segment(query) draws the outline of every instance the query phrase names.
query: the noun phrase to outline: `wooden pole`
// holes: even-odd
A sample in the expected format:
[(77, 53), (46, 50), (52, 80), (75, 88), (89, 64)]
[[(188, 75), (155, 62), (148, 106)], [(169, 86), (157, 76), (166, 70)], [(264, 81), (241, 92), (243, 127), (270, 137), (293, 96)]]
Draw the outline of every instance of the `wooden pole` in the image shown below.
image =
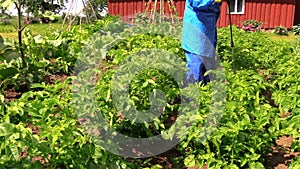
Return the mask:
[(88, 24), (91, 24), (91, 20), (90, 20), (86, 6), (85, 2), (83, 1), (85, 0), (81, 0), (83, 5), (83, 9), (85, 13)]
[(155, 18), (157, 5), (157, 0), (155, 0), (154, 5), (152, 11), (152, 23), (156, 23), (156, 16)]
[(70, 6), (68, 11), (65, 17), (64, 18), (62, 25), (62, 31), (64, 28), (65, 24), (68, 17), (72, 17), (70, 16), (70, 12), (74, 7), (74, 0), (71, 0)]
[(93, 13), (97, 19), (98, 19), (95, 11), (90, 1), (87, 2), (90, 4), (88, 4), (90, 7)]

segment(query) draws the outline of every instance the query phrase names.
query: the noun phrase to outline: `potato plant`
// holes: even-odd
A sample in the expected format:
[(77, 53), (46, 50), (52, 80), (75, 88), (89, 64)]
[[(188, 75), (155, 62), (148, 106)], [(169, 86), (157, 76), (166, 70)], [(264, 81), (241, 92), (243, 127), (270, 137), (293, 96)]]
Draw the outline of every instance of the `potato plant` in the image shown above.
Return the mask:
[[(139, 25), (131, 26), (118, 21), (114, 18), (109, 18), (98, 22), (94, 25), (84, 27), (83, 33), (78, 33), (75, 29), (69, 32), (53, 32), (43, 36), (32, 36), (29, 30), (25, 30), (24, 45), (27, 68), (20, 68), (21, 60), (13, 56), (16, 48), (14, 41), (0, 40), (0, 168), (127, 168), (165, 168), (159, 163), (155, 163), (155, 157), (150, 157), (146, 159), (134, 159), (115, 155), (107, 150), (93, 138), (90, 132), (84, 128), (83, 119), (78, 111), (93, 110), (101, 114), (108, 126), (125, 135), (138, 138), (150, 137), (164, 133), (172, 127), (178, 119), (187, 118), (193, 122), (187, 127), (180, 126), (180, 141), (172, 150), (177, 152), (177, 157), (171, 157), (174, 164), (173, 168), (201, 167), (205, 165), (209, 168), (268, 168), (265, 156), (270, 153), (278, 138), (283, 135), (293, 135), (292, 151), (299, 152), (300, 148), (299, 121), (300, 117), (299, 108), (300, 102), (299, 83), (300, 79), (299, 54), (299, 42), (295, 43), (271, 40), (261, 32), (248, 33), (235, 28), (235, 47), (232, 54), (230, 46), (228, 28), (219, 29), (219, 42), (217, 50), (225, 76), (226, 93), (224, 109), (214, 131), (203, 141), (202, 129), (214, 106), (211, 106), (213, 82), (205, 86), (199, 84), (193, 85), (197, 88), (192, 93), (199, 94), (197, 112), (186, 116), (177, 115), (185, 101), (180, 96), (181, 84), (177, 84), (176, 79), (165, 72), (154, 68), (145, 69), (135, 74), (128, 87), (128, 99), (135, 109), (147, 111), (151, 106), (150, 94), (157, 89), (164, 93), (167, 102), (162, 115), (150, 122), (136, 123), (128, 119), (117, 109), (112, 96), (113, 80), (124, 62), (132, 56), (148, 56), (152, 58), (154, 63), (149, 63), (145, 59), (145, 64), (154, 65), (159, 63), (154, 62), (156, 57), (167, 58), (168, 52), (176, 55), (181, 66), (185, 66), (184, 53), (180, 46), (180, 25), (164, 24), (147, 26)], [(21, 97), (12, 101), (6, 101), (6, 92), (13, 87), (16, 87), (23, 83), (29, 84), (27, 91), (22, 93)], [(62, 73), (70, 76), (64, 82), (57, 81), (53, 84), (46, 83), (44, 77)], [(75, 103), (83, 101), (96, 102), (96, 106), (91, 109)], [(167, 69), (176, 68), (175, 62), (167, 61), (163, 66)], [(132, 70), (140, 65), (131, 63), (125, 70)], [(295, 158), (290, 166), (299, 166), (299, 159)], [(175, 132), (167, 132), (166, 139), (173, 138)], [(89, 78), (88, 83), (79, 83), (82, 78)], [(150, 52), (155, 50), (161, 51), (157, 57)], [(211, 72), (218, 75), (220, 69)], [(94, 127), (104, 127), (96, 123)], [(100, 135), (105, 129), (95, 133)], [(94, 93), (95, 99), (89, 98)]]

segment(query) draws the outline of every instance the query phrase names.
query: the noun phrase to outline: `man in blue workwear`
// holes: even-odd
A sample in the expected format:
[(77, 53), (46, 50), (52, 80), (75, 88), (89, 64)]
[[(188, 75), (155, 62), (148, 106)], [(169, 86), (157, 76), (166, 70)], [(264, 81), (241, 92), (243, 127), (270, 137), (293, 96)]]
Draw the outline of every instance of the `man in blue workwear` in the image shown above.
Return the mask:
[(209, 76), (204, 76), (205, 72), (214, 68), (215, 62), (217, 38), (217, 31), (216, 24), (220, 14), (221, 0), (186, 0), (186, 3), (183, 21), (182, 40), (182, 47), (185, 51), (187, 66), (188, 69), (186, 83), (189, 84), (189, 83), (202, 82), (204, 84), (208, 83), (210, 80)]

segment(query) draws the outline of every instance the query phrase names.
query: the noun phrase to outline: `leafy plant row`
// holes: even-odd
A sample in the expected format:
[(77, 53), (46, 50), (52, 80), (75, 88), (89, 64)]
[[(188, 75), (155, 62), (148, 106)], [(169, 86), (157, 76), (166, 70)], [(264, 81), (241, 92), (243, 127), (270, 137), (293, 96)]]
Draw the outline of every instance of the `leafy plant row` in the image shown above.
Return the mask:
[[(104, 149), (83, 126), (85, 120), (78, 111), (90, 110), (90, 106), (84, 107), (73, 103), (85, 101), (90, 101), (90, 91), (94, 92), (96, 103), (95, 111), (101, 114), (108, 126), (125, 135), (133, 137), (149, 137), (166, 133), (167, 139), (173, 138), (175, 132), (166, 132), (171, 130), (176, 120), (183, 118), (193, 118), (191, 126), (185, 128), (181, 126), (179, 136), (181, 140), (174, 150), (178, 152), (173, 168), (192, 167), (206, 165), (210, 168), (268, 168), (265, 156), (272, 151), (271, 147), (275, 145), (278, 138), (283, 135), (292, 135), (294, 139), (292, 145), (292, 151), (299, 151), (299, 105), (300, 101), (299, 84), (300, 80), (299, 67), (299, 43), (292, 44), (284, 41), (273, 41), (260, 32), (246, 33), (242, 30), (234, 29), (235, 37), (235, 45), (233, 52), (229, 45), (229, 28), (219, 29), (219, 37), (218, 52), (225, 75), (226, 94), (224, 110), (215, 130), (205, 140), (201, 142), (203, 135), (202, 129), (210, 115), (213, 87), (212, 82), (205, 86), (197, 84), (193, 93), (199, 93), (197, 112), (188, 116), (178, 114), (184, 102), (180, 97), (180, 84), (176, 84), (176, 80), (165, 72), (155, 69), (146, 69), (135, 75), (130, 84), (128, 97), (135, 109), (146, 110), (151, 106), (149, 97), (155, 89), (163, 90), (167, 101), (164, 111), (160, 117), (151, 122), (135, 123), (128, 119), (117, 109), (112, 96), (113, 79), (116, 72), (121, 68), (125, 60), (138, 53), (140, 57), (149, 54), (144, 52), (145, 49), (157, 49), (166, 51), (178, 57), (180, 63), (184, 65), (184, 54), (180, 46), (179, 26), (167, 24), (143, 27), (138, 25), (131, 27), (121, 22), (100, 21), (90, 29), (86, 28), (84, 33), (78, 34), (75, 30), (68, 33), (54, 33), (45, 37), (37, 36), (33, 37), (28, 31), (25, 40), (28, 63), (27, 69), (19, 67), (20, 60), (16, 57), (10, 58), (5, 52), (14, 52), (17, 47), (11, 44), (1, 46), (1, 89), (5, 90), (11, 86), (17, 86), (22, 83), (29, 84), (29, 91), (22, 94), (21, 98), (9, 103), (4, 101), (4, 95), (0, 94), (0, 120), (0, 164), (1, 168), (118, 168), (164, 168), (159, 164), (153, 163), (153, 158), (141, 159), (128, 159), (113, 154)], [(47, 75), (46, 70), (50, 74), (61, 73), (75, 74), (64, 82), (57, 82), (50, 85), (41, 81)], [(80, 82), (81, 78), (94, 77), (90, 82), (93, 88), (87, 87)], [(163, 58), (169, 56), (161, 51), (160, 56), (149, 55), (154, 61), (157, 56)], [(101, 60), (98, 66), (94, 67), (95, 57)], [(100, 53), (97, 49), (106, 49), (107, 53)], [(90, 45), (82, 46), (89, 43), (99, 45), (94, 48)], [(132, 64), (127, 69), (132, 70), (136, 65)], [(165, 67), (170, 67), (171, 62), (166, 62)], [(299, 162), (295, 161), (292, 166), (297, 166)], [(218, 76), (219, 70), (212, 72)], [(74, 66), (81, 69), (73, 71)], [(77, 89), (79, 95), (73, 94)], [(22, 76), (25, 70), (27, 76)]]

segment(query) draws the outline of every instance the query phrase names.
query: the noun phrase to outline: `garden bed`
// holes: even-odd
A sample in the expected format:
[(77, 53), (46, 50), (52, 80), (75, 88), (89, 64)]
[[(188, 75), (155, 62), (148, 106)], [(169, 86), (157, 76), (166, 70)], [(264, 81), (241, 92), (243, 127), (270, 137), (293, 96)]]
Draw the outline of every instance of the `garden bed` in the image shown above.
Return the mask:
[[(220, 69), (215, 71), (216, 75), (225, 73), (226, 95), (222, 116), (217, 123), (217, 127), (203, 143), (199, 141), (202, 137), (201, 133), (211, 109), (212, 91), (214, 81), (205, 86), (198, 84), (192, 93), (198, 93), (201, 97), (196, 101), (199, 107), (193, 114), (185, 115), (179, 114), (181, 106), (187, 103), (180, 99), (181, 90), (175, 79), (163, 71), (153, 68), (145, 69), (135, 74), (128, 85), (121, 85), (117, 89), (128, 87), (129, 97), (133, 107), (141, 111), (147, 111), (151, 106), (149, 97), (155, 88), (165, 93), (166, 105), (161, 114), (156, 120), (140, 123), (133, 122), (124, 115), (124, 111), (118, 109), (114, 102), (117, 98), (114, 94), (113, 82), (118, 70), (129, 70), (119, 74), (120, 82), (128, 80), (126, 74), (140, 65), (160, 65), (156, 58), (170, 57), (165, 51), (175, 55), (179, 64), (185, 66), (184, 53), (180, 45), (180, 39), (176, 38), (180, 25), (167, 24), (157, 25), (141, 25), (129, 26), (112, 18), (107, 18), (87, 27), (80, 34), (75, 28), (69, 32), (49, 32), (41, 36), (35, 36), (29, 31), (25, 33), (24, 49), (27, 67), (21, 67), (19, 56), (4, 55), (6, 50), (12, 52), (16, 50), (14, 42), (6, 43), (0, 50), (0, 80), (1, 84), (0, 103), (0, 168), (108, 168), (182, 169), (211, 168), (282, 168), (300, 167), (300, 139), (299, 132), (300, 109), (299, 105), (300, 97), (299, 86), (300, 78), (299, 41), (277, 41), (264, 32), (246, 32), (234, 27), (235, 43), (233, 56), (230, 45), (229, 28), (219, 29), (219, 41), (217, 50), (220, 57)], [(105, 144), (91, 136), (95, 135), (103, 137), (102, 133), (108, 132), (107, 126), (124, 135), (137, 138), (149, 138), (166, 132), (171, 139), (176, 133), (167, 133), (180, 119), (190, 118), (191, 123), (187, 128), (181, 127), (180, 141), (170, 149), (150, 157), (142, 158), (129, 158), (125, 156), (117, 155), (105, 148)], [(85, 123), (99, 117), (85, 114), (94, 111), (101, 114), (106, 124), (95, 123), (92, 127), (99, 128), (85, 128)], [(144, 61), (140, 63), (124, 64), (125, 60), (133, 56), (151, 58), (153, 62)], [(177, 70), (176, 65), (170, 58), (163, 64), (163, 68)], [(113, 139), (108, 141), (114, 146), (119, 142)], [(101, 58), (99, 63), (94, 61), (95, 57)], [(121, 39), (109, 47), (116, 38)], [(97, 50), (105, 49), (107, 53), (102, 53)], [(4, 75), (5, 70), (14, 70)], [(95, 107), (84, 103), (95, 103)], [(97, 48), (92, 48), (93, 44), (98, 44)], [(26, 88), (21, 87), (26, 83)], [(154, 147), (160, 149), (165, 147)]]

